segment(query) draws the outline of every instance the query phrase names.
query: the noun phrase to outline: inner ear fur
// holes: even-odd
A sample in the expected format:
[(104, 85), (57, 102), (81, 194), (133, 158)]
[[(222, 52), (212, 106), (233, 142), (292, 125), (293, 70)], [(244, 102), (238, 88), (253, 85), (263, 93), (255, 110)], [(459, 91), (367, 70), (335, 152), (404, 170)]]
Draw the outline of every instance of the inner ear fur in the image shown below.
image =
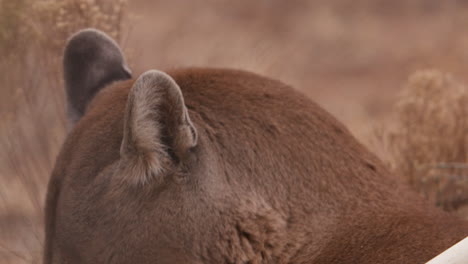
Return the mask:
[(67, 108), (69, 121), (71, 126), (81, 118), (84, 114), (87, 106), (97, 92), (109, 84), (116, 81), (130, 79), (131, 77), (131, 72), (127, 66), (122, 52), (118, 45), (114, 40), (104, 33), (95, 29), (86, 29), (78, 32), (69, 39), (65, 48), (63, 57), (64, 77), (67, 99)]
[(190, 119), (181, 90), (175, 81), (168, 74), (155, 70), (150, 70), (141, 75), (134, 84), (129, 93), (124, 122), (124, 134), (120, 152), (122, 165), (129, 170), (124, 177), (131, 177), (135, 183), (141, 184), (152, 180), (161, 180), (166, 169), (182, 162), (190, 149), (197, 145), (197, 132)]

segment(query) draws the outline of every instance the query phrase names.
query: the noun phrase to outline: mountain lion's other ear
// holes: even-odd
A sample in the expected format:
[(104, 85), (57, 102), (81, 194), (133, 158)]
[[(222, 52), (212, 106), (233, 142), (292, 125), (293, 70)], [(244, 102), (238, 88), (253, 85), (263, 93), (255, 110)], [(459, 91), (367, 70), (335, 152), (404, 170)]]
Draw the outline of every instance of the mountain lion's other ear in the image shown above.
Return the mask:
[(88, 104), (97, 92), (104, 87), (109, 84), (116, 81), (130, 79), (131, 77), (131, 72), (126, 65), (125, 60), (120, 48), (114, 40), (104, 33), (95, 29), (86, 29), (78, 32), (69, 39), (64, 52), (63, 62), (65, 87), (66, 89), (68, 118), (71, 125), (78, 121), (84, 114)]
[(141, 75), (134, 84), (129, 93), (124, 122), (124, 135), (121, 147), (121, 165), (128, 171), (123, 174), (134, 184), (143, 184), (151, 180), (161, 181), (166, 167), (178, 164), (183, 161), (190, 148), (197, 145), (197, 132), (190, 119), (181, 90), (175, 81), (168, 75), (160, 71), (152, 70)]

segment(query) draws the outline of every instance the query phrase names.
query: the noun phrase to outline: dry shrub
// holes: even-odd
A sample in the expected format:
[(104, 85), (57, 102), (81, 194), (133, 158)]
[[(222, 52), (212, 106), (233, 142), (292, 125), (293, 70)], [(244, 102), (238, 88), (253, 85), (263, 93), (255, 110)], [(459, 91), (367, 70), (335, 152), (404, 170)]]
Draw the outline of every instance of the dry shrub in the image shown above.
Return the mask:
[(102, 30), (121, 41), (126, 1), (98, 0), (0, 0), (0, 53), (3, 57), (0, 61), (0, 136), (0, 230), (0, 263), (24, 263), (37, 262), (42, 249), (42, 211), (47, 180), (65, 134), (64, 98), (61, 74), (61, 56), (66, 39), (77, 30), (88, 27), (94, 27)]
[(25, 25), (20, 21), (24, 21), (26, 17), (22, 11), (27, 9), (28, 0), (18, 0), (16, 1), (0, 0), (0, 49), (2, 52), (2, 56), (8, 56), (12, 51), (21, 47), (17, 45), (22, 43), (18, 43), (18, 41), (23, 35), (27, 33)]
[(406, 179), (410, 185), (440, 206), (447, 210), (455, 209), (468, 201), (468, 94), (465, 88), (451, 76), (434, 70), (418, 72), (411, 76), (406, 87), (401, 94), (395, 108), (394, 128), (384, 136), (391, 164), (395, 171)]
[(107, 0), (69, 0), (65, 1), (45, 0), (39, 0), (35, 6), (36, 10), (35, 14), (37, 19), (41, 20), (41, 27), (50, 28), (54, 30), (40, 30), (44, 33), (41, 37), (47, 41), (47, 48), (56, 51), (61, 51), (65, 41), (70, 35), (78, 30), (88, 27), (98, 28), (106, 32), (115, 39), (120, 40), (122, 24), (125, 14), (126, 0), (117, 0), (113, 1)]

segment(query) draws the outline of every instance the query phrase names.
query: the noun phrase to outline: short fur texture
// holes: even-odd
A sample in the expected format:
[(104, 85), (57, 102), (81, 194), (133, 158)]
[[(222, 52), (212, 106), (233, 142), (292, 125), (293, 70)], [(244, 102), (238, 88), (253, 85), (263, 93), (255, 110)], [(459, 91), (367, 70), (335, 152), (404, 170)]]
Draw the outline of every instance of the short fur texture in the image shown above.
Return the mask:
[(141, 75), (133, 86), (129, 94), (124, 121), (124, 135), (120, 151), (121, 157), (121, 175), (132, 175), (132, 177), (122, 177), (126, 181), (135, 184), (145, 184), (151, 180), (156, 181), (163, 181), (162, 177), (170, 163), (171, 155), (178, 160), (183, 159), (188, 150), (196, 146), (197, 135), (188, 115), (180, 89), (173, 79), (163, 72), (152, 70)]
[[(313, 102), (283, 83), (243, 71), (223, 69), (180, 69), (161, 74), (150, 73), (149, 81), (131, 80), (102, 87), (66, 139), (51, 177), (47, 197), (44, 263), (165, 263), (423, 263), (466, 236), (468, 232), (468, 223), (435, 208), (398, 181), (379, 160), (359, 143), (342, 124)], [(132, 162), (127, 158), (138, 156), (133, 150), (127, 151), (129, 132), (136, 139), (131, 145), (157, 154), (155, 163), (164, 161), (164, 170), (157, 171), (157, 178), (149, 178), (137, 184), (121, 179), (135, 179), (134, 171), (121, 168)], [(142, 161), (133, 165), (145, 170), (154, 166)], [(174, 93), (159, 93), (158, 87)], [(133, 114), (144, 119), (132, 119)]]

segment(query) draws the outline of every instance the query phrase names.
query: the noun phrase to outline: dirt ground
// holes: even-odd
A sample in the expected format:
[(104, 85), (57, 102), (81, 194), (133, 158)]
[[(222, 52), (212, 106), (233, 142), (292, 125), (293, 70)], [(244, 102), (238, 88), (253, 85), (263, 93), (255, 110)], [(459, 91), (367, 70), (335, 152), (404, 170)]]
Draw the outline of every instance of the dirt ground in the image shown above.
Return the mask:
[[(459, 80), (466, 83), (468, 79), (465, 73), (468, 63), (468, 1), (456, 0), (439, 1), (435, 0), (394, 1), (378, 0), (331, 1), (281, 0), (234, 1), (222, 0), (178, 0), (164, 1), (134, 0), (129, 2), (129, 9), (133, 16), (126, 24), (122, 44), (136, 75), (151, 68), (160, 69), (190, 66), (225, 67), (249, 70), (280, 80), (293, 86), (317, 102), (347, 125), (357, 138), (378, 154), (383, 155), (373, 137), (376, 127), (384, 125), (392, 112), (392, 106), (410, 74), (417, 70), (434, 68), (451, 73)], [(52, 131), (44, 137), (53, 138), (55, 143), (47, 148), (47, 155), (39, 151), (44, 149), (27, 126), (29, 116), (20, 110), (11, 118), (22, 122), (4, 122), (0, 127), (0, 132), (3, 149), (0, 158), (0, 263), (26, 263), (37, 262), (42, 244), (42, 206), (46, 180), (54, 159), (43, 157), (55, 156), (64, 137), (64, 130)], [(33, 181), (28, 181), (29, 174), (41, 174)], [(12, 158), (13, 152), (22, 154), (22, 160)], [(22, 146), (24, 152), (17, 152), (18, 143)], [(1, 91), (0, 96), (14, 97)], [(24, 134), (16, 133), (18, 126)], [(1, 116), (10, 115), (2, 111)]]

